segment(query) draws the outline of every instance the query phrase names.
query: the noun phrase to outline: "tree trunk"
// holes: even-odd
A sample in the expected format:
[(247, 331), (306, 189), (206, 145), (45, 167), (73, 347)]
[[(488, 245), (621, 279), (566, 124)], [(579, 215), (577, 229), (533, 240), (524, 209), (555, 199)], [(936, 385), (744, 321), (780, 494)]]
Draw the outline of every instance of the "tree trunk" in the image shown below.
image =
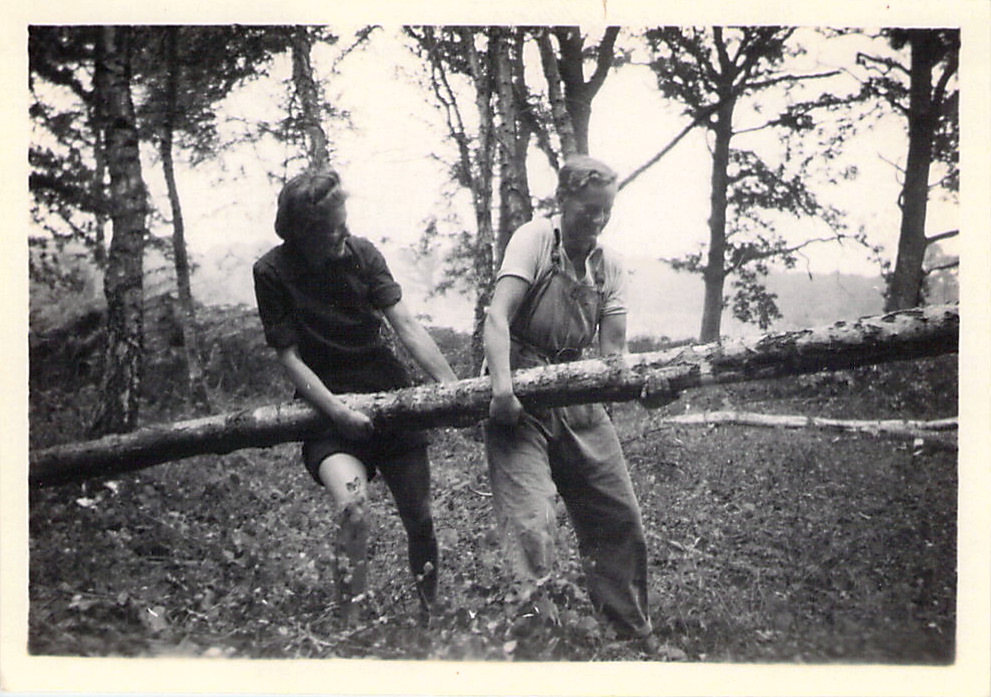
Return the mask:
[(548, 98), (550, 105), (552, 118), (560, 141), (562, 159), (566, 159), (579, 153), (574, 128), (568, 113), (564, 95), (562, 91), (562, 80), (559, 67), (558, 57), (554, 49), (549, 28), (538, 29), (537, 40), (543, 70), (548, 89)]
[(138, 137), (130, 88), (129, 49), (129, 30), (125, 27), (102, 27), (99, 33), (95, 71), (106, 76), (94, 82), (105, 85), (107, 91), (98, 95), (107, 118), (107, 161), (110, 177), (112, 237), (104, 286), (107, 303), (107, 347), (101, 388), (102, 400), (97, 416), (90, 430), (95, 435), (133, 430), (137, 422), (143, 346), (143, 255), (146, 232), (147, 194), (141, 171)]
[(705, 290), (702, 320), (699, 339), (703, 342), (717, 341), (720, 337), (722, 312), (724, 304), (723, 293), (725, 278), (726, 219), (729, 157), (733, 114), (735, 103), (728, 92), (721, 97), (714, 128), (715, 142), (712, 157), (709, 228), (710, 237), (707, 262), (703, 272)]
[(178, 94), (181, 77), (181, 69), (178, 57), (179, 26), (166, 27), (166, 52), (167, 70), (166, 113), (160, 145), (160, 152), (172, 215), (173, 231), (172, 239), (179, 309), (176, 316), (182, 337), (183, 351), (186, 367), (187, 396), (196, 413), (205, 414), (211, 410), (200, 360), (199, 342), (195, 327), (195, 309), (191, 289), (190, 270), (185, 239), (184, 219), (175, 174), (173, 151), (173, 137), (178, 105)]
[[(422, 36), (412, 33), (423, 49), (431, 65), (431, 83), (438, 100), (445, 111), (449, 133), (458, 150), (458, 164), (453, 168), (457, 183), (470, 191), (476, 226), (475, 236), (470, 242), (471, 268), (468, 273), (470, 286), (476, 289), (473, 327), (470, 350), (473, 366), (476, 372), (484, 359), (482, 334), (486, 312), (492, 296), (494, 275), (494, 236), (492, 215), (494, 152), (493, 116), (492, 111), (493, 78), (492, 74), (494, 42), (498, 42), (498, 28), (457, 27), (443, 28), (423, 27)], [(477, 135), (471, 136), (466, 127), (457, 95), (448, 78), (464, 71), (471, 81), (478, 120)], [(481, 52), (477, 44), (482, 38), (488, 42), (487, 51)]]
[[(514, 390), (527, 408), (636, 399), (663, 377), (674, 390), (847, 368), (863, 365), (933, 356), (958, 351), (959, 311), (955, 305), (907, 311), (800, 331), (767, 335), (756, 341), (704, 345), (653, 353), (624, 355), (517, 371), (514, 375)], [(239, 448), (263, 447), (303, 438), (324, 428), (324, 418), (303, 402), (293, 402), (173, 424), (145, 428), (133, 434), (110, 436), (97, 441), (60, 446), (31, 453), (30, 482), (41, 485), (128, 471), (199, 454), (230, 452)], [(408, 428), (469, 425), (486, 416), (492, 390), (488, 377), (415, 387), (385, 393), (342, 395), (348, 406), (370, 415), (377, 425), (400, 424)]]
[(573, 129), (577, 153), (585, 155), (589, 154), (588, 131), (591, 109), (590, 100), (586, 93), (586, 86), (584, 78), (584, 64), (583, 41), (579, 27), (556, 27), (555, 31), (560, 47), (559, 71), (563, 84), (566, 110)]
[[(532, 217), (532, 210), (527, 172), (526, 158), (529, 135), (521, 122), (520, 109), (517, 103), (515, 79), (522, 71), (522, 55), (519, 35), (514, 33), (499, 43), (495, 57), (495, 70), (498, 117), (496, 132), (500, 165), (500, 183), (499, 222), (493, 262), (496, 269), (500, 265), (505, 248), (514, 231)], [(517, 31), (508, 28), (507, 32)]]
[(579, 27), (555, 27), (555, 33), (558, 38), (560, 49), (559, 73), (563, 82), (565, 104), (574, 134), (576, 151), (580, 154), (589, 155), (589, 128), (592, 109), (592, 102), (604, 81), (612, 62), (615, 41), (618, 34), (618, 27), (608, 27), (598, 47), (596, 70), (587, 82), (584, 78), (584, 68), (585, 52), (584, 41)]
[(885, 307), (886, 311), (915, 307), (921, 303), (924, 276), (923, 265), (927, 243), (925, 233), (933, 139), (937, 121), (937, 108), (932, 102), (932, 75), (934, 66), (939, 59), (940, 42), (932, 30), (910, 30), (910, 44), (911, 56), (908, 118), (909, 122), (909, 146), (905, 172), (905, 179), (899, 199), (902, 215), (896, 263), (888, 291)]
[(322, 102), (313, 73), (311, 59), (312, 39), (306, 26), (296, 26), (291, 30), (292, 76), (295, 91), (300, 103), (301, 115), (300, 119), (307, 150), (309, 167), (317, 171), (329, 166), (330, 159), (328, 141), (322, 125)]
[(484, 357), (483, 330), (487, 311), (494, 289), (494, 250), (495, 236), (492, 217), (493, 170), (494, 158), (493, 154), (495, 141), (492, 104), (494, 54), (501, 39), (498, 28), (487, 30), (488, 48), (486, 53), (480, 54), (475, 46), (475, 30), (466, 28), (461, 30), (475, 92), (475, 100), (479, 121), (478, 142), (472, 179), (472, 191), (477, 230), (474, 251), (474, 268), (477, 291), (474, 313), (471, 353), (474, 372), (479, 371)]

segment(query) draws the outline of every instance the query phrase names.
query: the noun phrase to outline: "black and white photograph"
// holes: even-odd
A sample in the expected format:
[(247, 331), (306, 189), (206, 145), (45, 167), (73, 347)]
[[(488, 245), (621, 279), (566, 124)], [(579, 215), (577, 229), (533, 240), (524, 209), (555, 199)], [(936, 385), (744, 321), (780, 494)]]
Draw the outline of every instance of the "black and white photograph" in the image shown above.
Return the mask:
[(5, 263), (3, 464), (2, 690), (16, 692), (622, 695), (989, 695), (989, 432), (989, 6), (973, 0), (940, 3), (890, 2), (802, 12), (774, 3), (703, 5), (593, 2), (522, 9), (444, 6), (444, 13), (307, 4), (308, 12), (82, 11), (7, 11), (11, 142), (3, 146), (12, 253)]

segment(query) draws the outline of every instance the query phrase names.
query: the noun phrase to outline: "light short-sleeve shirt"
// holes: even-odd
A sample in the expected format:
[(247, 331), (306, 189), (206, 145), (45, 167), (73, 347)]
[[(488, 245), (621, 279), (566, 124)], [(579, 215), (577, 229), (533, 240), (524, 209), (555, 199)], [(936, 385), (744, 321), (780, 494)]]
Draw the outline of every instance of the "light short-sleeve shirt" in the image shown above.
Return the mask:
[[(507, 276), (518, 277), (532, 284), (551, 268), (553, 261), (553, 251), (556, 243), (562, 259), (566, 260), (564, 266), (568, 274), (578, 279), (555, 230), (560, 230), (560, 215), (532, 220), (519, 227), (510, 238), (497, 279)], [(626, 295), (627, 282), (625, 268), (621, 257), (616, 251), (598, 244), (587, 258), (584, 278), (579, 280), (589, 286), (595, 286), (594, 266), (601, 258), (603, 282), (601, 289), (604, 298), (602, 316), (627, 314)]]

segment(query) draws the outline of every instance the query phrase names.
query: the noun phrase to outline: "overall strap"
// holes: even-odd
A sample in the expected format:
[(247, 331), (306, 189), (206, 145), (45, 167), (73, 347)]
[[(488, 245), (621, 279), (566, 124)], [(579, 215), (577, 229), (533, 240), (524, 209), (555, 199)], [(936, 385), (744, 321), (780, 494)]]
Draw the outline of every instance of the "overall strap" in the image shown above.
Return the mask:
[(603, 274), (592, 271), (593, 287), (575, 278), (566, 269), (560, 247), (560, 231), (555, 228), (555, 243), (552, 249), (550, 266), (532, 284), (511, 323), (510, 332), (514, 345), (532, 354), (536, 352), (544, 357), (545, 361), (556, 362), (576, 359), (592, 340), (601, 317)]

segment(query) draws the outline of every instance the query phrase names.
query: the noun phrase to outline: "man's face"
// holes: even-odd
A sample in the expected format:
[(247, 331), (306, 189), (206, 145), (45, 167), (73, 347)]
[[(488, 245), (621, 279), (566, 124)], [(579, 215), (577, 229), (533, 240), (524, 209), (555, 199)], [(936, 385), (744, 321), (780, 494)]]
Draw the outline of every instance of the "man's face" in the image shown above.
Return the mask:
[(561, 224), (564, 247), (570, 256), (588, 254), (595, 246), (597, 238), (609, 221), (616, 193), (616, 186), (591, 183), (576, 193), (566, 196), (561, 203), (562, 211), (562, 220)]

